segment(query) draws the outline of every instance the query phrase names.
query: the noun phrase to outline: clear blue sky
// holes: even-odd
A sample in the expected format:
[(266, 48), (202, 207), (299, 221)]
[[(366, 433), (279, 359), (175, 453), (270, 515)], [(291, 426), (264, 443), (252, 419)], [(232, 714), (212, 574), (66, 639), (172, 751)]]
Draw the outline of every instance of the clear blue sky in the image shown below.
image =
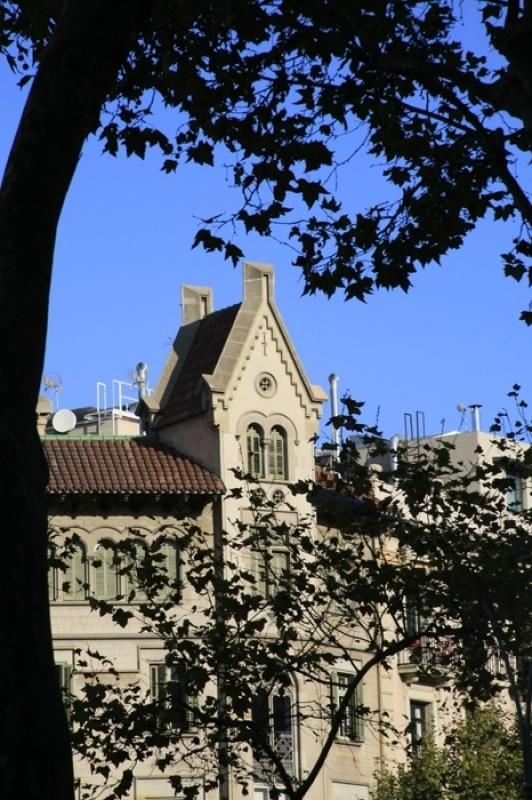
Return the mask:
[[(458, 427), (457, 403), (482, 403), (483, 428), (502, 406), (512, 406), (505, 393), (518, 381), (532, 404), (532, 382), (530, 378), (532, 331), (517, 319), (530, 300), (526, 287), (504, 277), (498, 255), (510, 241), (511, 231), (503, 226), (486, 223), (469, 237), (463, 249), (416, 277), (408, 296), (398, 290), (376, 294), (366, 305), (336, 297), (301, 297), (303, 285), (296, 269), (290, 266), (290, 251), (271, 240), (243, 236), (237, 242), (250, 260), (273, 262), (276, 268), (277, 302), (311, 381), (328, 389), (327, 378), (332, 371), (339, 373), (341, 390), (366, 403), (366, 422), (373, 424), (380, 408), (379, 424), (387, 435), (403, 431), (403, 412), (425, 411), (428, 432), (439, 431), (444, 417), (446, 430)], [(216, 309), (240, 300), (242, 273), (218, 256), (191, 249), (197, 217), (223, 210), (229, 193), (223, 171), (189, 166), (171, 177), (160, 173), (157, 158), (145, 161), (101, 156), (98, 141), (88, 141), (65, 205), (57, 237), (45, 374), (62, 377), (61, 408), (95, 404), (96, 381), (126, 380), (139, 359), (148, 362), (151, 383), (155, 383), (180, 320), (179, 287), (182, 282), (213, 286)], [(22, 95), (4, 64), (0, 68), (0, 166), (2, 170), (22, 106)], [(379, 171), (366, 160), (356, 166), (344, 179), (343, 191), (363, 206), (366, 198), (380, 188)]]

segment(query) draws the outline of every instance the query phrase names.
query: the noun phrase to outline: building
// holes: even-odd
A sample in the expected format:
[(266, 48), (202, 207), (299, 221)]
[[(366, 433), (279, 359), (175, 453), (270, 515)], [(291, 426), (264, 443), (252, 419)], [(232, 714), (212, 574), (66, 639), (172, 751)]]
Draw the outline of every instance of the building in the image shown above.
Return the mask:
[[(255, 510), (233, 469), (254, 475), (263, 498), (274, 508), (277, 521), (289, 530), (303, 518), (315, 520), (315, 509), (304, 494), (291, 497), (288, 484), (307, 481), (314, 473), (314, 439), (327, 394), (309, 382), (275, 304), (273, 271), (270, 265), (245, 263), (243, 301), (215, 312), (210, 289), (185, 285), (182, 291), (183, 321), (154, 394), (142, 398), (139, 411), (145, 436), (102, 434), (92, 419), (63, 434), (47, 433), (43, 440), (51, 471), (49, 497), (52, 544), (60, 544), (63, 536), (75, 536), (65, 572), (53, 563), (50, 572), (50, 598), (56, 662), (62, 684), (76, 696), (91, 666), (80, 653), (88, 648), (106, 654), (124, 681), (135, 681), (154, 697), (169, 676), (163, 644), (134, 621), (122, 629), (111, 618), (91, 611), (90, 598), (129, 609), (130, 578), (116, 566), (111, 545), (129, 540), (134, 548), (164, 533), (164, 563), (170, 576), (179, 574), (180, 562), (174, 538), (192, 521), (215, 546), (222, 546), (221, 531), (237, 538), (242, 527), (256, 524)], [(284, 767), (303, 780), (312, 769), (328, 731), (327, 708), (341, 702), (354, 664), (363, 665), (369, 653), (350, 644), (354, 661), (335, 663), (332, 700), (328, 699), (329, 688), (297, 684), (273, 697), (257, 697), (257, 713), (282, 750)], [(326, 762), (308, 795), (309, 800), (367, 800), (376, 768), (401, 756), (377, 726), (364, 725), (356, 714), (346, 713)], [(441, 709), (437, 684), (421, 680), (415, 658), (403, 654), (388, 671), (378, 666), (367, 673), (355, 701), (392, 721), (397, 730), (410, 729), (413, 744), (422, 739), (429, 727), (436, 730)], [(130, 796), (136, 800), (160, 800), (174, 796), (165, 774), (148, 762), (135, 767)], [(298, 707), (315, 701), (323, 711), (313, 728), (298, 726)], [(197, 595), (184, 583), (179, 613), (193, 619), (197, 609)], [(255, 770), (253, 800), (267, 798), (270, 789), (259, 767)], [(281, 543), (268, 554), (278, 573), (289, 569)], [(202, 782), (201, 764), (183, 766), (183, 778), (196, 785)], [(241, 788), (229, 778), (221, 793), (232, 800), (241, 797)], [(102, 783), (81, 766), (81, 780)], [(266, 572), (260, 579), (268, 592)], [(107, 670), (97, 662), (95, 672)], [(245, 558), (239, 550), (233, 557)]]

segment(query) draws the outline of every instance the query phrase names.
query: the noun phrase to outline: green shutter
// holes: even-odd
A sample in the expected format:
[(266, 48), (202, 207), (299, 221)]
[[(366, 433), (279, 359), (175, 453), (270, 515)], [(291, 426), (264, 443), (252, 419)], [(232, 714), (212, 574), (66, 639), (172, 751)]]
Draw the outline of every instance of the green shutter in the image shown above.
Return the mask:
[(163, 557), (164, 555), (164, 560), (158, 562), (161, 566), (161, 576), (164, 580), (165, 584), (159, 592), (156, 599), (163, 601), (173, 594), (178, 589), (179, 565), (179, 553), (176, 543), (172, 541), (166, 541), (161, 545), (160, 552)]
[(281, 581), (287, 581), (289, 576), (289, 553), (285, 550), (274, 550), (270, 555), (268, 566), (270, 573), (270, 578), (269, 582), (270, 586), (270, 594), (274, 593)]
[(133, 591), (136, 593), (132, 601), (137, 602), (146, 600), (146, 594), (142, 586), (145, 576), (143, 573), (143, 568), (147, 556), (146, 547), (143, 542), (135, 541), (132, 545), (131, 555), (128, 556), (128, 571), (124, 578), (124, 586), (125, 594), (128, 595)]
[(362, 710), (363, 706), (363, 687), (362, 683), (359, 683), (355, 690), (350, 709), (350, 731), (352, 740), (356, 742), (364, 742), (364, 718)]
[(72, 667), (67, 664), (56, 664), (56, 672), (63, 699), (63, 703), (67, 719), (70, 719), (71, 707), (72, 697), (71, 699), (72, 683)]
[(118, 577), (115, 562), (115, 553), (111, 546), (105, 542), (100, 542), (95, 555), (95, 561), (98, 563), (93, 566), (94, 586), (94, 593), (97, 598), (103, 600), (107, 600), (116, 599), (118, 591)]
[(266, 564), (264, 552), (256, 548), (252, 548), (251, 553), (251, 561), (252, 573), (255, 579), (254, 591), (262, 596), (266, 596), (267, 590)]
[(272, 478), (282, 479), (286, 478), (286, 434), (282, 428), (277, 426), (272, 429), (269, 450), (269, 472)]
[(162, 700), (164, 695), (164, 689), (166, 681), (166, 666), (163, 664), (150, 664), (150, 689), (153, 702), (158, 702)]
[(248, 472), (255, 477), (263, 477), (262, 452), (262, 433), (258, 426), (252, 425), (247, 430), (246, 436), (247, 458), (247, 464)]
[(48, 598), (50, 601), (57, 600), (59, 594), (58, 592), (57, 567), (50, 563), (51, 560), (57, 558), (56, 547), (52, 544), (48, 544)]
[(75, 545), (69, 557), (65, 559), (66, 569), (64, 575), (64, 584), (68, 584), (68, 588), (64, 588), (63, 593), (64, 599), (72, 601), (84, 600), (86, 597), (86, 559), (85, 550), (82, 545)]

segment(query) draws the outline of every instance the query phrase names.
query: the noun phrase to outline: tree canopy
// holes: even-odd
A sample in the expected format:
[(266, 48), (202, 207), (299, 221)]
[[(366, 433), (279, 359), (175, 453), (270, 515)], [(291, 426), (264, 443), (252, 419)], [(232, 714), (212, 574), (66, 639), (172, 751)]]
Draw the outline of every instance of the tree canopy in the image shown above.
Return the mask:
[(463, 796), (471, 800), (519, 800), (521, 793), (520, 781), (519, 746), (511, 721), (505, 718), (493, 705), (477, 708), (447, 733), (445, 746), (439, 748), (432, 742), (428, 742), (406, 767), (396, 771), (384, 770), (377, 777), (377, 784), (371, 800), (457, 800)]
[[(160, 150), (162, 170), (173, 172), (184, 159), (203, 164), (226, 163), (234, 185), (241, 190), (242, 203), (229, 213), (217, 208), (197, 233), (195, 243), (235, 261), (243, 255), (231, 236), (234, 226), (287, 240), (295, 250), (294, 263), (303, 270), (306, 291), (342, 292), (364, 300), (376, 287), (409, 287), (412, 273), (459, 247), (480, 218), (518, 221), (512, 247), (503, 256), (506, 274), (518, 280), (528, 275), (532, 208), (527, 191), (526, 155), (531, 149), (532, 82), (527, 45), (530, 38), (532, 13), (529, 0), (477, 0), (475, 34), (467, 37), (463, 29), (472, 22), (471, 8), (449, 2), (370, 0), (358, 3), (249, 0), (245, 3), (161, 2), (139, 3), (138, 18), (130, 17), (130, 49), (108, 91), (99, 121), (95, 112), (90, 128), (98, 131), (105, 151), (143, 157), (148, 147)], [(8, 3), (3, 6), (3, 49), (25, 82), (40, 65), (47, 44), (62, 25), (61, 4)], [(379, 203), (353, 210), (348, 190), (337, 191), (335, 184), (342, 167), (364, 150), (377, 160), (390, 187)], [(154, 110), (162, 105), (177, 112), (170, 123), (162, 123)]]
[[(309, 292), (343, 290), (347, 296), (363, 299), (377, 287), (408, 289), (412, 273), (460, 245), (468, 231), (486, 214), (501, 220), (515, 218), (521, 226), (505, 259), (507, 273), (517, 279), (529, 275), (531, 204), (518, 172), (530, 149), (531, 77), (528, 49), (532, 19), (531, 0), (478, 0), (488, 55), (465, 46), (456, 34), (462, 6), (451, 2), (429, 3), (419, 0), (370, 0), (348, 4), (334, 0), (255, 0), (216, 2), (209, 0), (91, 0), (7, 0), (0, 5), (0, 52), (31, 86), (0, 189), (0, 336), (4, 347), (0, 373), (1, 408), (12, 410), (9, 422), (0, 424), (0, 447), (10, 471), (0, 489), (7, 531), (0, 581), (10, 620), (2, 679), (6, 687), (6, 785), (13, 794), (15, 775), (25, 777), (25, 797), (69, 798), (68, 740), (56, 689), (46, 598), (45, 542), (47, 469), (35, 431), (35, 408), (41, 380), (54, 246), (59, 217), (87, 135), (96, 132), (108, 152), (143, 156), (148, 146), (161, 150), (163, 170), (172, 171), (185, 159), (208, 165), (216, 159), (224, 162), (243, 200), (233, 212), (214, 214), (197, 233), (196, 243), (236, 261), (242, 253), (224, 230), (224, 223), (271, 236), (284, 229)], [(393, 193), (371, 207), (352, 212), (334, 188), (339, 169), (364, 145), (381, 163)], [(155, 125), (155, 102), (175, 113), (169, 133)], [(23, 602), (13, 603), (20, 586), (29, 587)]]

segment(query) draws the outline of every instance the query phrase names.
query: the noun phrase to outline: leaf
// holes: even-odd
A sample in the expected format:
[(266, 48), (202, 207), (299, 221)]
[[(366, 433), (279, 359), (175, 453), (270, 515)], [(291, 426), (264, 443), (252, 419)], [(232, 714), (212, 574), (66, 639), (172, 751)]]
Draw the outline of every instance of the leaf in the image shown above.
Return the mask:
[(524, 275), (527, 271), (523, 263), (520, 260), (513, 264), (506, 264), (504, 268), (504, 273), (506, 277), (511, 277), (518, 282), (522, 279)]
[(204, 140), (189, 148), (187, 152), (188, 160), (203, 165), (213, 166), (214, 162), (213, 151), (213, 145)]

